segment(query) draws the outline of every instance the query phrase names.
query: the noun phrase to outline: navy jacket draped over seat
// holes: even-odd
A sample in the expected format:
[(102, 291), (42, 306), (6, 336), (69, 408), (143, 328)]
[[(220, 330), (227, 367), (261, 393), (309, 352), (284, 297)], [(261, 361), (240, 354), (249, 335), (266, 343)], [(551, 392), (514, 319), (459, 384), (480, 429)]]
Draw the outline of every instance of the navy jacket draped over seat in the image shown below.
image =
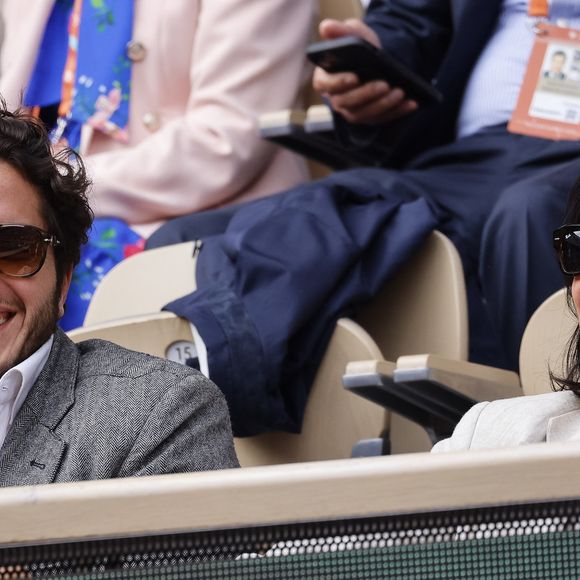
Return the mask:
[[(226, 395), (235, 435), (250, 435), (269, 430), (299, 431), (308, 393), (316, 371), (338, 318), (352, 314), (358, 305), (368, 300), (412, 253), (436, 225), (427, 201), (403, 194), (396, 200), (380, 198), (379, 187), (369, 187), (368, 179), (362, 181), (353, 174), (351, 178), (327, 179), (306, 190), (296, 190), (293, 195), (275, 196), (248, 206), (236, 213), (225, 234), (205, 239), (197, 263), (197, 291), (167, 305), (167, 309), (190, 320), (198, 329), (207, 347), (210, 376)], [(376, 170), (377, 181), (381, 178), (381, 170)]]

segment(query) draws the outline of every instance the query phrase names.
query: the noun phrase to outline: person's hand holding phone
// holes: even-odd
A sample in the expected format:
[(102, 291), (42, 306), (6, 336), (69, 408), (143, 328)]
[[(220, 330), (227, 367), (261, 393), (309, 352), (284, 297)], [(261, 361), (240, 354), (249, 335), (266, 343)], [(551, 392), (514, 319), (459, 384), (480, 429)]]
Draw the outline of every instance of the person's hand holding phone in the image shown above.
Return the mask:
[[(366, 124), (387, 123), (402, 117), (416, 110), (418, 106), (416, 101), (406, 98), (404, 91), (381, 80), (374, 80), (362, 84), (354, 72), (329, 73), (317, 66), (314, 71), (313, 82), (314, 89), (327, 98), (332, 108), (348, 122), (358, 124)], [(358, 36), (380, 49), (380, 40), (376, 33), (361, 20), (353, 19), (342, 21), (326, 19), (320, 23), (319, 30), (322, 39), (328, 40), (345, 36)]]

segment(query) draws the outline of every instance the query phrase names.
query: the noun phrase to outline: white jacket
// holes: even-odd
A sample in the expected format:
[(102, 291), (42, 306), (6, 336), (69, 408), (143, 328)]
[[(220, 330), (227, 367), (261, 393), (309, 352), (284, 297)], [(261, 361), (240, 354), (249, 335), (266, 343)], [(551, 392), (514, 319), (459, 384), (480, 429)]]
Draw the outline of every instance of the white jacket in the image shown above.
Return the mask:
[(471, 449), (510, 447), (543, 442), (556, 442), (580, 440), (580, 397), (569, 391), (563, 391), (531, 396), (525, 396), (476, 404), (465, 414), (455, 429), (451, 437), (436, 444), (433, 448), (432, 452), (461, 451)]

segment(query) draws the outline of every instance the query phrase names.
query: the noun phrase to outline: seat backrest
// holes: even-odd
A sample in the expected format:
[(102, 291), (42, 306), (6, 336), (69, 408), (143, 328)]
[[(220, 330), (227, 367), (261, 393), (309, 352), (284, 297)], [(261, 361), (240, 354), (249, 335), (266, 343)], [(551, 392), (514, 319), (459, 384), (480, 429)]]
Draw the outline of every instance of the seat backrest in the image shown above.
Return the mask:
[(544, 301), (532, 316), (525, 330), (520, 347), (520, 377), (523, 390), (525, 394), (536, 394), (551, 391), (550, 369), (556, 376), (562, 376), (564, 372), (564, 357), (568, 343), (574, 330), (578, 325), (578, 321), (567, 305), (565, 289), (561, 289)]
[(439, 232), (433, 232), (413, 258), (409, 260), (393, 278), (387, 282), (382, 290), (356, 319), (378, 344), (385, 359), (395, 361), (399, 356), (414, 353), (430, 353), (460, 360), (468, 360), (468, 315), (463, 270), (457, 250), (448, 238)]
[(371, 353), (381, 354), (376, 344), (360, 326), (348, 319), (342, 319), (338, 322), (324, 357), (319, 368), (307, 402), (301, 433), (297, 434), (277, 432), (236, 440), (236, 450), (242, 466), (250, 466), (344, 458), (350, 457), (354, 444), (361, 440), (378, 437), (386, 427), (389, 417), (381, 407), (354, 395), (343, 388), (341, 379), (347, 364), (353, 360), (362, 360)]
[(363, 14), (363, 7), (360, 0), (320, 0), (320, 19), (331, 18), (342, 20), (349, 18), (360, 18)]
[[(82, 327), (68, 332), (68, 336), (75, 342), (93, 339), (107, 340), (129, 349), (172, 360), (184, 364), (191, 355), (184, 349), (181, 359), (175, 347), (181, 344), (190, 347), (194, 344), (192, 329), (187, 321), (168, 312), (158, 312), (153, 314), (146, 314)], [(171, 355), (174, 350), (175, 355)]]
[(196, 289), (195, 272), (194, 242), (187, 242), (160, 248), (137, 254), (121, 262), (111, 269), (97, 287), (86, 314), (84, 326), (91, 326), (116, 319), (157, 312), (167, 303), (181, 296), (187, 295)]

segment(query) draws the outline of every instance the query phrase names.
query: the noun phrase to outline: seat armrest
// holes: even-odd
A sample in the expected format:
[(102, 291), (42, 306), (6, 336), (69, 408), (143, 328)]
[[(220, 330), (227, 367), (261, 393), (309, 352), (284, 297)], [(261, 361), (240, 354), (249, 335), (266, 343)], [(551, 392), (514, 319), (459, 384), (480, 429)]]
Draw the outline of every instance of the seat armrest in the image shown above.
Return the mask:
[(397, 366), (394, 362), (384, 360), (374, 359), (373, 360), (359, 361), (354, 361), (347, 364), (345, 376), (375, 375), (376, 374), (392, 375)]
[(472, 405), (472, 401), (460, 396), (460, 401), (450, 406), (439, 404), (437, 398), (422, 396), (422, 390), (413, 384), (409, 387), (405, 384), (396, 384), (394, 377), (397, 364), (387, 361), (379, 360), (353, 362), (348, 364), (343, 380), (343, 384), (346, 389), (386, 408), (422, 426), (428, 433), (433, 443), (450, 435), (459, 419), (468, 408)]
[(394, 383), (393, 375), (397, 365), (391, 361), (377, 360), (357, 361), (348, 363), (342, 379), (344, 387), (348, 390), (388, 409), (393, 410), (404, 404), (404, 401), (391, 393), (390, 385)]
[(407, 383), (415, 381), (428, 381), (458, 393), (476, 402), (519, 396), (523, 394), (521, 389), (519, 377), (515, 372), (469, 362), (451, 359), (430, 354), (399, 357), (393, 376), (396, 383)]
[(332, 112), (328, 106), (323, 104), (318, 105), (312, 105), (307, 109), (306, 116), (304, 123), (304, 128), (307, 133), (334, 132), (334, 120)]
[(291, 135), (296, 132), (303, 132), (306, 119), (306, 111), (298, 109), (286, 109), (260, 115), (259, 120), (260, 135), (263, 138), (269, 139), (284, 135)]
[(522, 395), (518, 376), (513, 372), (432, 355), (415, 355), (398, 358), (397, 363), (381, 360), (361, 361), (350, 363), (343, 378), (344, 387), (421, 425), (429, 434), (434, 443), (449, 436), (463, 415), (478, 401)]
[(309, 107), (308, 111), (288, 109), (261, 115), (259, 119), (260, 136), (299, 154), (335, 169), (345, 169), (369, 165), (368, 156), (364, 153), (344, 148), (336, 139), (333, 128), (334, 122), (330, 110), (324, 105)]

